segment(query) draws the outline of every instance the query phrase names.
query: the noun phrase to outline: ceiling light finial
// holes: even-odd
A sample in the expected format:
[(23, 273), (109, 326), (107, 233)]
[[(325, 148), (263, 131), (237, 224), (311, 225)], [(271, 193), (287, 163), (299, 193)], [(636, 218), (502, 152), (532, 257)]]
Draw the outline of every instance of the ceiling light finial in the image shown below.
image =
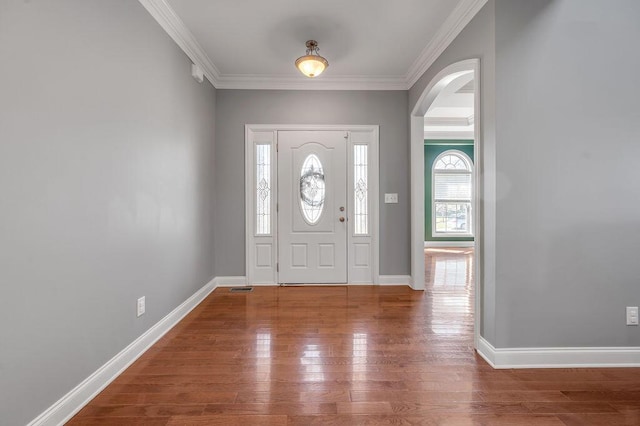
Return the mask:
[(322, 73), (329, 64), (326, 59), (318, 54), (319, 49), (317, 41), (313, 40), (308, 40), (306, 43), (307, 50), (306, 51), (306, 55), (298, 58), (295, 62), (296, 67), (306, 76), (312, 78), (316, 77)]

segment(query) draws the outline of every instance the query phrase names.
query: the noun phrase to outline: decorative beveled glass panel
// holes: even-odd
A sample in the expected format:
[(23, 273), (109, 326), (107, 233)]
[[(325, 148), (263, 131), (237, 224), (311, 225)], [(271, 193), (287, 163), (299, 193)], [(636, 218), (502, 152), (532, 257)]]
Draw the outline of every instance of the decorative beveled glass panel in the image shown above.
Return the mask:
[(309, 154), (304, 162), (301, 169), (300, 182), (300, 202), (301, 210), (306, 221), (311, 225), (316, 224), (319, 220), (323, 211), (325, 196), (325, 177), (322, 165), (318, 157), (314, 154)]
[(271, 175), (270, 177), (271, 166), (270, 162), (271, 148), (270, 144), (258, 144), (256, 147), (256, 235), (270, 235), (271, 213)]
[(366, 235), (368, 232), (368, 145), (354, 145), (354, 231), (355, 235)]

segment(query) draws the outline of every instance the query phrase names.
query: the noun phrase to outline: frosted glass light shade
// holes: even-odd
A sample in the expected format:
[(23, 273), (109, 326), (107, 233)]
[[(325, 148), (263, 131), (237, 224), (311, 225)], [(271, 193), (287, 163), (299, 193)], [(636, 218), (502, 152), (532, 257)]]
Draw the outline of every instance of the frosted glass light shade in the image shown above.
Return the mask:
[(296, 67), (306, 76), (311, 78), (316, 77), (322, 73), (328, 65), (328, 61), (321, 56), (317, 55), (306, 55), (297, 59), (295, 63)]

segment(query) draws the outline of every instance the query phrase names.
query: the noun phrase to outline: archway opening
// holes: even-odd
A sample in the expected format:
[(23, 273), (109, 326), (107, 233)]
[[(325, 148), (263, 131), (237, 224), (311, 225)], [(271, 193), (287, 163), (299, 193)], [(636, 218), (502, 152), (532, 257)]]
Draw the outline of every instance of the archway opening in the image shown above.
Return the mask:
[[(431, 263), (425, 265), (425, 256), (429, 259), (442, 258), (443, 250), (460, 251), (460, 259), (452, 261), (465, 269), (462, 274), (456, 266), (452, 272), (472, 286), (468, 294), (469, 312), (473, 314), (474, 336), (474, 347), (478, 346), (480, 326), (480, 299), (482, 280), (481, 268), (482, 232), (479, 203), (481, 188), (479, 176), (481, 172), (480, 137), (480, 88), (479, 60), (473, 59), (452, 64), (441, 71), (430, 81), (413, 109), (411, 116), (411, 270), (414, 290), (425, 290), (425, 270), (431, 281), (435, 274), (443, 274)], [(468, 174), (461, 173), (448, 175), (447, 171), (434, 172), (433, 168), (436, 157), (447, 151), (458, 153), (457, 157), (468, 161)], [(426, 151), (430, 151), (431, 158), (425, 157)], [(427, 150), (427, 146), (438, 147)], [(430, 257), (429, 250), (435, 253)]]

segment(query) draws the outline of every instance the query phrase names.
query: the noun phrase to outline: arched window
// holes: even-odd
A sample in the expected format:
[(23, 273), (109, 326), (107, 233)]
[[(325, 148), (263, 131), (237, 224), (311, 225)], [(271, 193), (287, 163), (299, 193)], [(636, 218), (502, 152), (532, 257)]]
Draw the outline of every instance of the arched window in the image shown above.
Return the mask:
[(472, 236), (472, 166), (472, 160), (464, 153), (457, 150), (448, 150), (439, 155), (435, 160), (432, 171), (433, 197), (432, 207), (433, 237), (456, 236)]

